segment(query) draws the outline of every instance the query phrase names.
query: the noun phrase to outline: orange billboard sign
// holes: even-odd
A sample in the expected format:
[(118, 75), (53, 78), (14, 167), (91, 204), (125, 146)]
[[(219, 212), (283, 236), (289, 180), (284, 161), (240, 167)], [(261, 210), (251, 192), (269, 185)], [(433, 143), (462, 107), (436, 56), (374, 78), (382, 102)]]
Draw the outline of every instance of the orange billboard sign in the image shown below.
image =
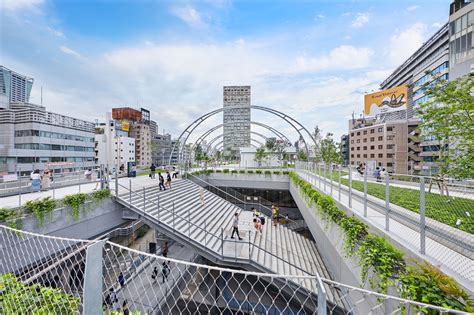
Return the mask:
[(408, 92), (408, 86), (404, 85), (388, 89), (365, 95), (364, 102), (364, 111), (365, 115), (373, 116), (374, 115), (403, 110), (407, 110)]

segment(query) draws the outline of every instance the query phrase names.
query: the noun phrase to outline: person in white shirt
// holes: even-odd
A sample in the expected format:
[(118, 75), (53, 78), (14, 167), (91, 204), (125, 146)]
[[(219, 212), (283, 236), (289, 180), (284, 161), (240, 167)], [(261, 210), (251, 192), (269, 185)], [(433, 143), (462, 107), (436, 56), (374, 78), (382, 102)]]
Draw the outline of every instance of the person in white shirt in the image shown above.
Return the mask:
[(37, 169), (31, 173), (30, 177), (32, 181), (32, 185), (31, 185), (33, 193), (34, 192), (39, 192), (41, 188), (41, 181), (42, 177), (41, 177), (39, 169)]

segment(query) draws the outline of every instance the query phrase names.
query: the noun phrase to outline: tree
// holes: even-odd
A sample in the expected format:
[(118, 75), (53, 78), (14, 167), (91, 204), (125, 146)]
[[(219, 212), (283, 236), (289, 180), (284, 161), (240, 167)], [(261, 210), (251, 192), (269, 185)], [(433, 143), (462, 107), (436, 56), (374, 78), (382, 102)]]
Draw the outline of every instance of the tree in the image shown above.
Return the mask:
[(270, 152), (272, 152), (276, 151), (277, 147), (277, 143), (276, 138), (271, 137), (266, 139), (266, 143), (265, 145), (266, 149)]
[(322, 131), (317, 124), (314, 128), (313, 137), (315, 141), (314, 151), (315, 157), (315, 161), (318, 162), (322, 159), (320, 149), (321, 149)]
[(298, 150), (297, 155), (298, 160), (303, 161), (307, 161), (308, 159), (308, 157), (305, 150), (300, 150), (302, 149)]
[(328, 133), (325, 138), (321, 140), (320, 148), (320, 152), (321, 158), (324, 162), (325, 164), (329, 165), (333, 163), (340, 163), (340, 158), (341, 156), (339, 152), (339, 145), (334, 141), (332, 133)]
[(73, 295), (67, 294), (58, 289), (43, 286), (39, 284), (26, 285), (22, 282), (15, 278), (14, 274), (5, 273), (0, 276), (0, 289), (1, 293), (0, 298), (0, 308), (3, 314), (78, 314), (80, 310), (81, 304), (80, 298)]
[(254, 160), (257, 161), (259, 168), (261, 165), (262, 161), (267, 155), (266, 150), (265, 152), (265, 147), (261, 146), (260, 148), (257, 148), (255, 155), (255, 156)]
[(439, 147), (437, 163), (439, 167), (440, 177), (443, 178), (448, 175), (458, 178), (474, 178), (474, 73), (470, 74), (448, 82), (437, 77), (430, 83), (423, 85), (424, 93), (429, 99), (418, 107), (418, 113), (422, 119), (421, 128), (421, 132), (423, 137), (432, 139), (438, 143)]
[(196, 146), (194, 150), (195, 158), (195, 160), (199, 162), (203, 160), (205, 158), (203, 150), (200, 144)]

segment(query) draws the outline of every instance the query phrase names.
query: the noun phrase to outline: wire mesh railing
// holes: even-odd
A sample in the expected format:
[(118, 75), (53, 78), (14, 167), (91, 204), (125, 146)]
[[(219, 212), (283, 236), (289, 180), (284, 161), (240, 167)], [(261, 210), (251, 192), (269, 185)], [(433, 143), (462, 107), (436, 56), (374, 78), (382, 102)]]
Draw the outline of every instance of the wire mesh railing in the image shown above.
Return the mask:
[[(211, 266), (201, 263), (205, 260), (194, 254), (189, 256), (189, 261), (137, 251), (108, 241), (91, 241), (62, 238), (31, 233), (0, 226), (0, 239), (1, 267), (0, 286), (1, 290), (0, 313), (5, 314), (96, 314), (100, 313), (165, 314), (204, 313), (305, 314), (311, 313), (324, 314), (397, 314), (401, 312), (412, 314), (423, 311), (433, 314), (462, 314), (462, 312), (385, 295), (349, 286), (317, 276), (259, 273)], [(335, 303), (327, 299), (325, 286), (341, 291), (340, 299), (352, 303)], [(32, 278), (27, 273), (34, 269), (36, 277)]]
[(394, 174), (389, 174), (380, 170), (369, 171), (363, 168), (353, 168), (329, 167), (322, 164), (303, 162), (298, 162), (296, 170), (306, 177), (305, 179), (346, 206), (364, 217), (369, 218), (387, 232), (394, 233), (416, 248), (423, 254), (428, 254), (440, 261), (450, 261), (453, 270), (467, 279), (474, 279), (472, 268), (465, 268), (461, 265), (471, 262), (474, 257), (474, 191), (470, 185), (446, 180), (442, 184), (434, 177), (414, 176)]

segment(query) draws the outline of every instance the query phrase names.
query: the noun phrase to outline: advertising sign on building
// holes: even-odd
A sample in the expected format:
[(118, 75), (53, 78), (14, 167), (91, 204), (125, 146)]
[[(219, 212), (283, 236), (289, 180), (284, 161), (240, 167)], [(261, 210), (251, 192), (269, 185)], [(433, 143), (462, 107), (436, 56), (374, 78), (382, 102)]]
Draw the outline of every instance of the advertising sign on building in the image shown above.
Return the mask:
[(408, 86), (404, 85), (389, 89), (365, 95), (364, 104), (364, 111), (365, 115), (373, 116), (379, 114), (398, 111), (407, 109), (408, 91)]
[(124, 131), (129, 131), (130, 127), (130, 124), (128, 120), (122, 120), (121, 123), (121, 129)]

